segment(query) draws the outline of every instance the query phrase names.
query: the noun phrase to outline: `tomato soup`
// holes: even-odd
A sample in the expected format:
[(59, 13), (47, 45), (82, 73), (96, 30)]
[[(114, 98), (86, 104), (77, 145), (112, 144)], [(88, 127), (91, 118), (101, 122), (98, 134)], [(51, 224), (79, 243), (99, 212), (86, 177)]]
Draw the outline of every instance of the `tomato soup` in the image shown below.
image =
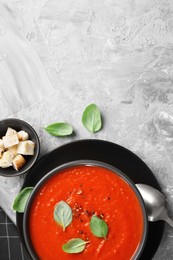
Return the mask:
[[(44, 260), (67, 259), (83, 259), (128, 260), (132, 259), (141, 241), (144, 228), (144, 223), (142, 209), (138, 198), (131, 186), (122, 178), (117, 174), (106, 168), (98, 166), (77, 165), (62, 170), (45, 181), (35, 196), (30, 209), (29, 220), (29, 229), (31, 241), (39, 259)], [(63, 232), (63, 228), (55, 222), (53, 215), (55, 205), (62, 200), (66, 202), (71, 207), (73, 214), (73, 219), (70, 225)], [(93, 214), (105, 221), (108, 227), (108, 232), (106, 239), (97, 237), (92, 234), (89, 224)], [(62, 245), (68, 242), (71, 238), (80, 238), (88, 242), (83, 252), (71, 254), (67, 253), (62, 250)]]

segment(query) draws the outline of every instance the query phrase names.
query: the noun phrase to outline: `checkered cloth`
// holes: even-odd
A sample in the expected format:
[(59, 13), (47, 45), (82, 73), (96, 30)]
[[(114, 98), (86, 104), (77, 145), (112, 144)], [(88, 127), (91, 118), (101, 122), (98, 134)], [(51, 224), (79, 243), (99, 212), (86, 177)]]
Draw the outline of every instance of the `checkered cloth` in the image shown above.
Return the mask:
[(25, 251), (20, 241), (19, 235), (16, 227), (11, 221), (1, 208), (0, 209), (0, 260), (30, 260), (30, 258)]

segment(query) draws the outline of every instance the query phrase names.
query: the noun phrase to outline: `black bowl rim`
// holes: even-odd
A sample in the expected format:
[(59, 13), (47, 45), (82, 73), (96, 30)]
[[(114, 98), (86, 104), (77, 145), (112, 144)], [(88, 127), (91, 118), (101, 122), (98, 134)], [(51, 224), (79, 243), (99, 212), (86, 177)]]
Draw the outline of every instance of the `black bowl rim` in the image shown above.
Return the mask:
[(29, 236), (28, 227), (28, 221), (30, 208), (35, 195), (36, 195), (42, 185), (50, 178), (54, 175), (60, 173), (63, 169), (70, 168), (74, 166), (82, 165), (93, 166), (99, 166), (107, 169), (113, 172), (123, 179), (123, 180), (127, 182), (132, 189), (136, 195), (140, 204), (142, 210), (143, 216), (143, 221), (144, 225), (143, 230), (143, 235), (140, 243), (136, 251), (133, 256), (133, 260), (138, 260), (141, 255), (144, 248), (147, 240), (148, 230), (148, 221), (147, 214), (143, 198), (142, 197), (134, 182), (123, 172), (117, 168), (107, 163), (100, 161), (96, 160), (92, 160), (86, 159), (88, 160), (80, 160), (70, 161), (54, 168), (41, 178), (34, 188), (26, 204), (23, 219), (23, 231), (25, 243), (27, 248), (30, 255), (34, 260), (38, 259), (38, 257), (32, 246)]
[(23, 174), (28, 172), (33, 166), (36, 162), (39, 156), (40, 152), (40, 143), (39, 138), (35, 130), (30, 124), (23, 120), (16, 118), (5, 118), (7, 119), (0, 120), (0, 124), (4, 122), (9, 122), (9, 123), (13, 121), (14, 122), (20, 122), (20, 123), (25, 125), (29, 128), (30, 128), (34, 135), (36, 139), (36, 147), (34, 155), (32, 157), (33, 160), (31, 164), (26, 168), (24, 170), (20, 170), (19, 172), (14, 169), (14, 173), (13, 174), (3, 173), (2, 173), (0, 168), (0, 176), (7, 177), (14, 177), (19, 176)]

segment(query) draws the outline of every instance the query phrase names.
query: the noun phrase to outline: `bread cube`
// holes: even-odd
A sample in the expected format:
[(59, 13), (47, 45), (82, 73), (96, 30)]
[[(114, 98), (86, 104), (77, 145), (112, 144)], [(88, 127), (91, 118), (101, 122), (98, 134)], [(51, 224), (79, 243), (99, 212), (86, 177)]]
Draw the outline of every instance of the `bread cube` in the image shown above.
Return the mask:
[(6, 136), (16, 134), (17, 133), (16, 130), (15, 130), (12, 128), (8, 127), (7, 130), (6, 135), (5, 133)]
[(14, 169), (18, 171), (18, 170), (24, 166), (26, 162), (25, 158), (20, 154), (19, 154), (15, 156), (12, 162)]
[(4, 150), (1, 148), (0, 149), (0, 159), (2, 157), (3, 153)]
[(19, 141), (24, 141), (29, 139), (29, 134), (25, 131), (22, 130), (17, 133)]
[(18, 138), (17, 133), (15, 134), (7, 135), (3, 137), (2, 138), (4, 145), (5, 148), (8, 148), (19, 143), (19, 142)]
[(33, 142), (30, 140), (25, 140), (27, 141), (23, 141), (19, 142), (17, 152), (18, 154), (27, 155), (34, 155), (34, 149), (35, 145), (34, 142)]
[(15, 145), (10, 147), (9, 146), (8, 151), (14, 156), (18, 155), (17, 154), (18, 145)]
[(12, 162), (14, 157), (9, 151), (5, 151), (2, 155), (2, 157), (0, 159), (0, 167), (5, 168), (10, 167), (8, 166), (12, 166)]
[(0, 139), (0, 147), (2, 150), (3, 152), (5, 149), (4, 144), (2, 139)]

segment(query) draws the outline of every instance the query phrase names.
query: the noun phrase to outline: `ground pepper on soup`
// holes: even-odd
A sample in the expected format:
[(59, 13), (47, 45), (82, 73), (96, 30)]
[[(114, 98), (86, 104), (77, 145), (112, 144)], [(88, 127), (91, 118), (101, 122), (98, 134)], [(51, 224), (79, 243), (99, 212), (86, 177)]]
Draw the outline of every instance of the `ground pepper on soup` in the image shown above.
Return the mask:
[[(107, 169), (99, 166), (94, 166), (80, 165), (65, 169), (51, 177), (43, 185), (35, 197), (31, 207), (29, 219), (29, 227), (31, 240), (34, 248), (39, 258), (43, 260), (52, 260), (59, 259), (63, 260), (74, 259), (99, 259), (112, 260), (116, 259), (121, 260), (130, 260), (133, 256), (138, 247), (141, 240), (144, 226), (141, 206), (135, 193), (128, 183), (118, 175)], [(70, 225), (63, 231), (62, 227), (55, 222), (53, 215), (55, 205), (62, 200), (66, 202), (71, 207), (73, 214), (73, 219)], [(89, 224), (93, 215), (95, 215), (106, 222), (108, 226), (108, 232), (106, 239), (97, 237), (92, 234)], [(82, 252), (74, 254), (68, 254), (62, 250), (62, 245), (66, 243), (73, 238), (80, 238), (85, 241), (89, 241)]]

